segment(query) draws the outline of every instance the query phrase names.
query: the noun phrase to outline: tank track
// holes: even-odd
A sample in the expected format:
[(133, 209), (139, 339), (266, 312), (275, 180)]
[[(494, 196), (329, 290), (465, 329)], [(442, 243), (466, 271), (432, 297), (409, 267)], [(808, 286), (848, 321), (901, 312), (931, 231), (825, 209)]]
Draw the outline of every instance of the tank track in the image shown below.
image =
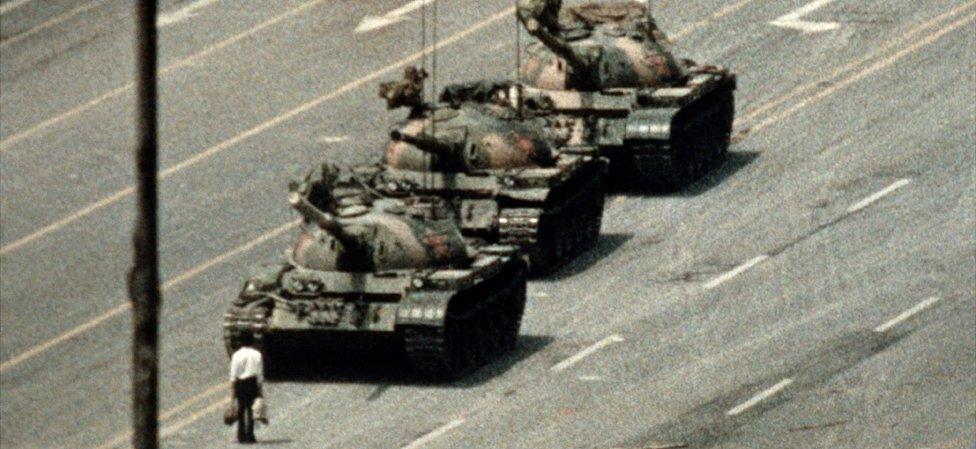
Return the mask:
[(670, 141), (636, 148), (630, 158), (614, 161), (614, 165), (625, 169), (624, 175), (632, 187), (647, 188), (658, 191), (675, 191), (696, 180), (723, 161), (728, 151), (734, 117), (734, 91), (729, 86), (720, 88), (684, 109), (675, 116), (672, 126), (672, 132)]
[(527, 253), (530, 268), (533, 275), (543, 275), (553, 272), (574, 256), (594, 246), (598, 240), (601, 227), (606, 190), (604, 172), (591, 177), (585, 183), (575, 186), (565, 186), (566, 193), (572, 193), (559, 200), (555, 206), (548, 209), (532, 208), (518, 208), (502, 209), (503, 217), (507, 219), (507, 225), (500, 229), (500, 241), (504, 244), (516, 244), (528, 249)]
[(515, 262), (517, 268), (501, 273), (485, 284), (457, 294), (451, 301), (443, 327), (420, 326), (401, 326), (398, 330), (401, 334), (406, 355), (412, 366), (421, 376), (434, 380), (449, 380), (454, 379), (483, 365), (499, 354), (515, 348), (526, 299), (525, 285), (522, 281), (526, 275), (521, 262)]

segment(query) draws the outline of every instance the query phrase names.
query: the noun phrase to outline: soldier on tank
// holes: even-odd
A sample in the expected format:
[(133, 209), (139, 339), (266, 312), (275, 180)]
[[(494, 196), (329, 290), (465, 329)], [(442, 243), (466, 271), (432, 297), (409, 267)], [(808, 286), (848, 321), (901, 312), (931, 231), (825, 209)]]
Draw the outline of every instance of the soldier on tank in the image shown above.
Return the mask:
[(428, 73), (422, 68), (418, 68), (409, 66), (404, 69), (403, 80), (380, 83), (379, 95), (386, 100), (388, 109), (395, 109), (399, 107), (408, 107), (411, 111), (411, 115), (418, 115), (425, 106), (422, 95), (424, 87), (424, 80), (428, 77)]

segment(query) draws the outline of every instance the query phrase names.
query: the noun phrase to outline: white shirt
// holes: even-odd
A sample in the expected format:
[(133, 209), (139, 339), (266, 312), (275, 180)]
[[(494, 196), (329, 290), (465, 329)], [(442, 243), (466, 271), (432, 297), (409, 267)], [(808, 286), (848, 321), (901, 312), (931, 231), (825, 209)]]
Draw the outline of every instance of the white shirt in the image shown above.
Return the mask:
[(229, 376), (231, 381), (248, 378), (256, 376), (258, 381), (263, 381), (263, 362), (261, 353), (253, 348), (244, 346), (237, 350), (232, 356), (230, 367), (230, 374)]

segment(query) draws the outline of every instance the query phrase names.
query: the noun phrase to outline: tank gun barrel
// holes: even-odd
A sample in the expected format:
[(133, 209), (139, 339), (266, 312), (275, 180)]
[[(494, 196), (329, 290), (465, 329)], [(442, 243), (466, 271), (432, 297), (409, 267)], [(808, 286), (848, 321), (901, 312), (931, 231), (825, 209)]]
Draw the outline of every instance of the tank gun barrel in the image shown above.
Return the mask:
[(392, 130), (389, 137), (394, 141), (401, 141), (413, 145), (419, 149), (436, 155), (441, 158), (452, 158), (455, 152), (455, 146), (437, 139), (433, 136), (422, 132), (412, 136), (403, 133), (399, 130)]
[(558, 56), (562, 58), (578, 73), (586, 73), (589, 69), (589, 65), (586, 60), (582, 57), (566, 42), (553, 34), (548, 30), (535, 18), (519, 14), (519, 18), (528, 33), (536, 38), (553, 51)]
[(359, 239), (348, 232), (335, 216), (320, 210), (312, 204), (299, 192), (293, 190), (289, 196), (289, 202), (293, 208), (309, 221), (315, 223), (322, 229), (331, 235), (348, 249), (355, 248), (359, 243)]

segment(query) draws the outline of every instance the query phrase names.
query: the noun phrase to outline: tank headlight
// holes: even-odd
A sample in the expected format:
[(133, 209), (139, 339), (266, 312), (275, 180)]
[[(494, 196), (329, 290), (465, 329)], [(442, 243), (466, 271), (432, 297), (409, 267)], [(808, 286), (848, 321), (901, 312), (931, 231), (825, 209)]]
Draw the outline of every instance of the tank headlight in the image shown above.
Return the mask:
[(515, 182), (514, 178), (510, 177), (505, 177), (504, 179), (503, 177), (503, 182), (506, 186), (511, 187), (515, 186)]
[(412, 283), (413, 287), (418, 289), (423, 287), (424, 283), (423, 279), (419, 278), (413, 278)]

